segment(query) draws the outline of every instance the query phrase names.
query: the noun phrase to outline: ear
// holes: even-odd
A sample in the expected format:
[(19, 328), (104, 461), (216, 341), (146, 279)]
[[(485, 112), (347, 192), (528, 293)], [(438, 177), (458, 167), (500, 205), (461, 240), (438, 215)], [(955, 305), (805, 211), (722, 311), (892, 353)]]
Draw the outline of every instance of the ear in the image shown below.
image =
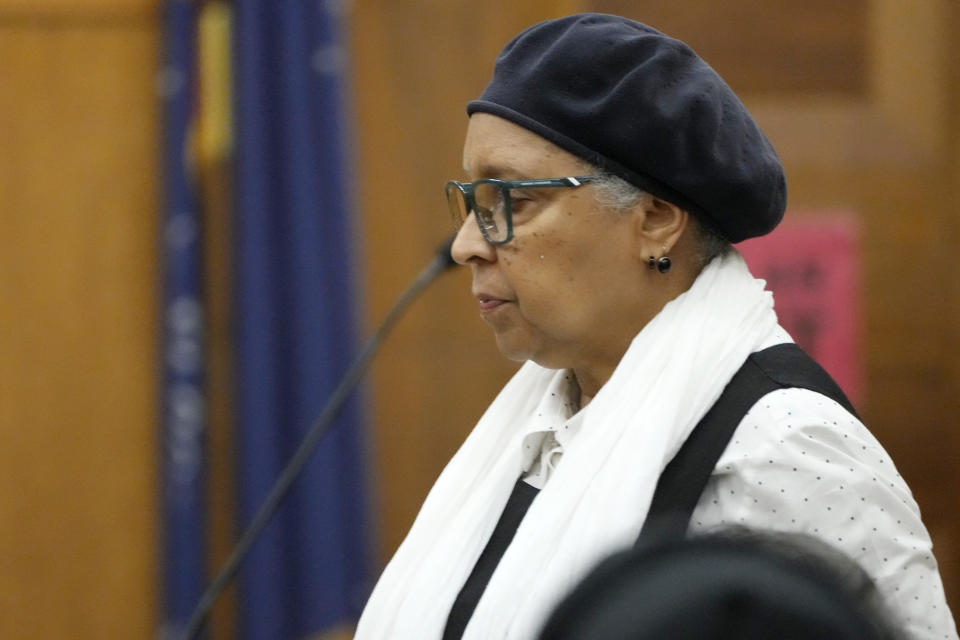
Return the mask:
[(686, 210), (676, 205), (652, 195), (648, 194), (638, 206), (635, 230), (637, 238), (637, 246), (641, 253), (639, 257), (644, 260), (651, 256), (660, 257), (669, 253), (677, 243), (690, 223), (690, 215)]

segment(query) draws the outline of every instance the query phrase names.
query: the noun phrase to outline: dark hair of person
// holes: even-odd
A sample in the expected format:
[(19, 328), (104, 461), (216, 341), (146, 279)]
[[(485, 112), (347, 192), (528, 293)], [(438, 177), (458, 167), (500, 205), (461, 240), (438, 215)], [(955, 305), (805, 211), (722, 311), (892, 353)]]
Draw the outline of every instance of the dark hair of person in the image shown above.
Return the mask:
[(867, 573), (851, 558), (812, 536), (736, 528), (679, 540), (649, 538), (633, 549), (616, 554), (599, 564), (554, 610), (538, 639), (543, 640), (659, 639), (686, 640), (756, 640), (776, 637), (781, 640), (907, 640), (905, 633)]

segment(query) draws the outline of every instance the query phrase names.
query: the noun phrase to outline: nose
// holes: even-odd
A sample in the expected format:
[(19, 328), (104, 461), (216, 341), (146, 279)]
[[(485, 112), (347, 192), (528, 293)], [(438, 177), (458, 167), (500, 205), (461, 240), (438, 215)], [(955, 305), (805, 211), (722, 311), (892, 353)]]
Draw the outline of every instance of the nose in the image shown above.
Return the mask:
[(461, 226), (455, 238), (451, 248), (451, 255), (458, 264), (464, 265), (476, 260), (492, 262), (496, 259), (496, 252), (495, 247), (486, 241), (481, 232), (472, 212)]

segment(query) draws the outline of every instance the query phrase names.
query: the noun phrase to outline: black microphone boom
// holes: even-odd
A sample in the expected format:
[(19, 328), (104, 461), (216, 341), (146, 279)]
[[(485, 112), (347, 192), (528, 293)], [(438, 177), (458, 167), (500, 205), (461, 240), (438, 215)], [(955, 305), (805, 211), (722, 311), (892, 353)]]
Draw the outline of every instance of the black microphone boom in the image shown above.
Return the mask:
[(377, 349), (410, 304), (436, 277), (455, 264), (451, 255), (451, 248), (456, 234), (452, 234), (437, 249), (434, 259), (422, 270), (411, 284), (402, 294), (363, 348), (360, 354), (344, 375), (322, 411), (314, 421), (303, 440), (278, 478), (231, 553), (223, 568), (207, 588), (192, 613), (182, 640), (192, 640), (199, 633), (212, 606), (237, 572), (240, 564), (252, 545), (271, 518), (339, 411), (358, 383)]

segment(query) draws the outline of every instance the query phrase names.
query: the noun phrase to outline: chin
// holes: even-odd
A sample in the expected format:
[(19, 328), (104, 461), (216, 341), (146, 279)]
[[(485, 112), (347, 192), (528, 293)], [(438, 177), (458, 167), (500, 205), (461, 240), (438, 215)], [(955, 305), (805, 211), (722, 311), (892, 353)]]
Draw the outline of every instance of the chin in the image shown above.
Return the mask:
[(512, 361), (522, 363), (528, 361), (532, 361), (542, 367), (549, 369), (561, 369), (570, 368), (571, 364), (560, 357), (555, 353), (550, 353), (527, 340), (517, 340), (515, 336), (496, 334), (496, 340), (497, 346), (502, 355)]
[(511, 331), (504, 334), (496, 333), (495, 336), (497, 346), (502, 355), (508, 359), (517, 362), (523, 362), (529, 360), (536, 360), (534, 352), (527, 341), (517, 339), (517, 336), (510, 335)]
[(509, 360), (521, 363), (530, 360), (534, 359), (524, 351), (509, 348), (502, 346), (498, 343), (498, 348), (501, 354)]

